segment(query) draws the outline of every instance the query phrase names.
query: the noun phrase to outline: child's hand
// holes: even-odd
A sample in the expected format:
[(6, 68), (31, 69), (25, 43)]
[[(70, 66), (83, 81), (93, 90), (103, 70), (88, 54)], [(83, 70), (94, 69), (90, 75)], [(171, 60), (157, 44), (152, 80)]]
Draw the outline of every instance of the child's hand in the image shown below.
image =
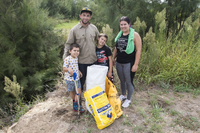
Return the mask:
[(108, 78), (111, 78), (112, 76), (112, 72), (108, 72), (107, 75)]
[(73, 72), (74, 73), (72, 69), (70, 68), (68, 68), (68, 73), (72, 76), (73, 76)]
[(83, 76), (80, 70), (79, 73), (80, 78)]

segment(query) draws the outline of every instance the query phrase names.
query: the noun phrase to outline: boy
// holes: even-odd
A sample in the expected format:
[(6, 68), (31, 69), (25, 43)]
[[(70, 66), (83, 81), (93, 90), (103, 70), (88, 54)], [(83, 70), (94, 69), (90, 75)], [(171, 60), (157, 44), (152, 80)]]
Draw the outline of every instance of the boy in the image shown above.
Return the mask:
[(107, 76), (112, 83), (113, 83), (113, 72), (112, 74), (113, 68), (112, 57), (112, 53), (109, 47), (105, 45), (108, 39), (108, 36), (105, 34), (101, 33), (100, 35), (99, 33), (98, 39), (98, 43), (96, 48), (97, 62), (98, 65), (108, 66), (109, 70), (108, 71)]
[[(74, 85), (73, 73), (76, 73), (77, 75), (76, 79), (74, 80), (78, 81), (78, 89), (77, 89), (79, 94), (79, 98), (80, 98), (81, 92), (81, 88), (80, 77), (82, 77), (82, 73), (79, 71), (78, 66), (78, 57), (80, 52), (80, 48), (78, 44), (72, 43), (70, 46), (69, 51), (70, 55), (65, 58), (64, 61), (63, 68), (63, 72), (65, 72), (65, 74), (64, 78), (67, 85), (68, 90), (70, 93), (70, 97), (72, 98), (73, 102), (73, 111), (77, 112), (78, 111), (78, 99), (76, 95), (75, 84)], [(80, 110), (79, 110), (82, 114), (84, 112), (84, 108), (80, 105)]]

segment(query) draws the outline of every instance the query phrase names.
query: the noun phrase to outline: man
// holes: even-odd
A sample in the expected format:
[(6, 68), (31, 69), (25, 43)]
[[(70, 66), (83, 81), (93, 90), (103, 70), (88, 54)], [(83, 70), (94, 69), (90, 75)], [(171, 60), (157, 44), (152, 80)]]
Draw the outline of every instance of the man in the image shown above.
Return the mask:
[(82, 74), (82, 78), (80, 79), (81, 83), (81, 89), (83, 92), (83, 87), (86, 79), (87, 69), (87, 67), (95, 63), (97, 59), (96, 54), (96, 48), (95, 44), (97, 41), (98, 36), (99, 32), (96, 26), (92, 24), (89, 22), (92, 16), (92, 12), (90, 8), (84, 7), (81, 11), (79, 16), (81, 20), (78, 24), (74, 26), (71, 30), (66, 43), (65, 46), (63, 58), (64, 59), (69, 53), (68, 54), (70, 44), (75, 43), (79, 44), (80, 46), (80, 54), (78, 60), (79, 64), (79, 70), (80, 70)]

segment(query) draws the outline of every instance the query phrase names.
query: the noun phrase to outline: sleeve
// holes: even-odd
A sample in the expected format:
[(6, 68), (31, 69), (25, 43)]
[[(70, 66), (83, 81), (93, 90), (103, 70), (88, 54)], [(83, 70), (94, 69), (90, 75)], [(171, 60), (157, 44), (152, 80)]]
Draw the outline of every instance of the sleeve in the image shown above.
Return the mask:
[(63, 59), (65, 59), (69, 54), (69, 48), (71, 44), (75, 42), (75, 39), (73, 27), (69, 34), (67, 41), (65, 44), (64, 52), (63, 55)]
[(96, 26), (96, 36), (95, 41), (97, 42), (99, 34), (99, 32)]
[(107, 45), (106, 50), (107, 56), (112, 56), (112, 54), (111, 50)]
[(68, 68), (69, 66), (69, 59), (66, 57), (64, 60), (63, 67)]

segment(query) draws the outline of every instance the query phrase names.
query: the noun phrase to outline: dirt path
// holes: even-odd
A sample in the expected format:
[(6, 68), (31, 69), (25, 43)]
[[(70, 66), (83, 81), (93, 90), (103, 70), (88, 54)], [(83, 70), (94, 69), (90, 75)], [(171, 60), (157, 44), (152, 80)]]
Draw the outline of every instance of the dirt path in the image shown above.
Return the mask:
[(200, 133), (200, 95), (194, 98), (192, 94), (186, 93), (179, 93), (168, 90), (161, 89), (155, 86), (148, 87), (145, 90), (143, 86), (141, 90), (136, 90), (132, 98), (132, 102), (130, 107), (125, 109), (123, 107), (123, 115), (119, 118), (115, 120), (113, 124), (101, 130), (97, 129), (96, 123), (92, 115), (88, 111), (81, 115), (80, 119), (77, 119), (77, 113), (72, 111), (72, 103), (68, 95), (64, 89), (60, 88), (53, 92), (47, 95), (48, 99), (44, 102), (40, 103), (36, 105), (29, 111), (25, 115), (20, 118), (18, 122), (12, 125), (7, 132), (10, 133), (65, 133), (69, 132), (74, 133), (128, 133), (133, 132), (140, 133), (155, 133), (153, 132), (162, 133)]

